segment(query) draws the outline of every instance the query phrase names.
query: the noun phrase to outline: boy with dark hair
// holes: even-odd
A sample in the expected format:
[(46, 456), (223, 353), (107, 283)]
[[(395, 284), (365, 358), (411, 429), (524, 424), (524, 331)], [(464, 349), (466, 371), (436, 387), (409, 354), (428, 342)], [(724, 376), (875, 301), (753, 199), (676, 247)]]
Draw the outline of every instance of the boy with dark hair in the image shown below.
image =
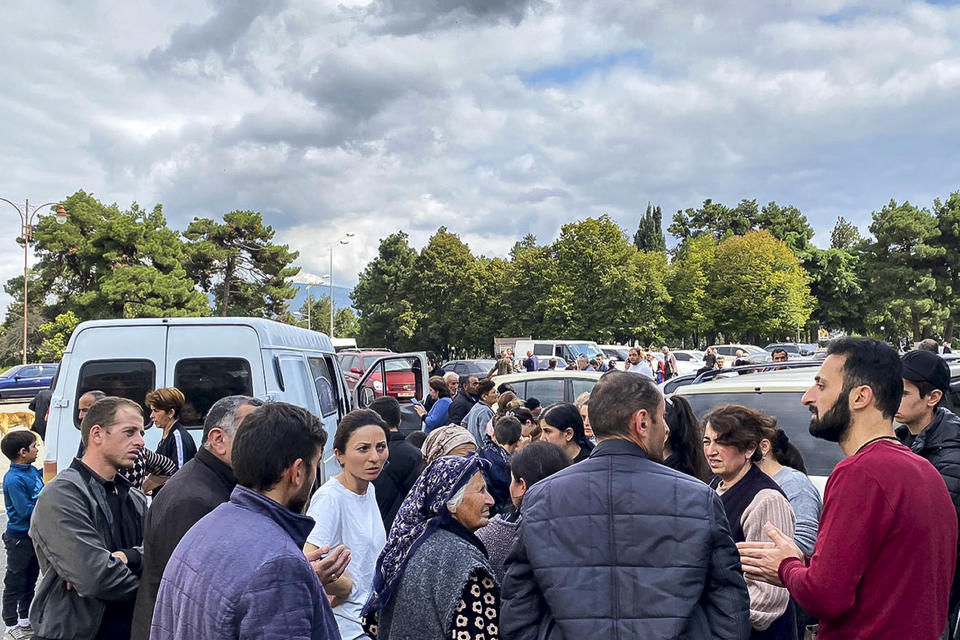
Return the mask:
[(510, 456), (519, 446), (522, 433), (522, 426), (519, 420), (510, 413), (496, 421), (494, 428), (493, 440), (489, 440), (480, 448), (480, 456), (490, 462), (490, 467), (485, 473), (489, 492), (496, 502), (491, 512), (492, 515), (503, 512), (512, 505), (509, 491), (510, 483)]
[(3, 492), (8, 518), (7, 528), (2, 536), (6, 553), (7, 561), (2, 604), (2, 614), (8, 636), (16, 640), (29, 637), (32, 633), (28, 617), (29, 610), (39, 572), (39, 563), (28, 535), (30, 519), (43, 485), (42, 474), (40, 470), (32, 466), (37, 457), (37, 434), (27, 430), (14, 430), (0, 440), (0, 450), (11, 462), (10, 470), (5, 474), (3, 481)]

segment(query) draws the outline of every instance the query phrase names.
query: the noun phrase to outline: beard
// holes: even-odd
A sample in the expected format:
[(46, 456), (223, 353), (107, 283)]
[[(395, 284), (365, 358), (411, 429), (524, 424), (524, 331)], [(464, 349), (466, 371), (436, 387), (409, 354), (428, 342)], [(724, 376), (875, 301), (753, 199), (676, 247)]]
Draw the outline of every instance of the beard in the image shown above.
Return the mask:
[(849, 390), (845, 388), (830, 409), (821, 416), (812, 408), (813, 413), (809, 427), (809, 432), (813, 437), (836, 443), (840, 443), (841, 438), (847, 433), (851, 425), (851, 414), (849, 406)]
[(291, 511), (298, 514), (304, 514), (313, 492), (314, 486), (314, 482), (312, 481), (308, 483), (305, 483), (301, 490), (295, 495), (290, 500), (286, 506)]

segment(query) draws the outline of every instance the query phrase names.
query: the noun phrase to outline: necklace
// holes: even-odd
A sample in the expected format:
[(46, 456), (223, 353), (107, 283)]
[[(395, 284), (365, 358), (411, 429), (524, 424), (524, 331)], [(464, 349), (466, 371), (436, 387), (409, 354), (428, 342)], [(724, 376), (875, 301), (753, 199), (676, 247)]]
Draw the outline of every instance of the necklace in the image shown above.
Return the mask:
[(894, 436), (879, 436), (868, 441), (859, 447), (857, 451), (854, 455), (859, 452), (864, 448), (871, 444), (881, 440), (892, 440), (899, 443), (899, 439)]

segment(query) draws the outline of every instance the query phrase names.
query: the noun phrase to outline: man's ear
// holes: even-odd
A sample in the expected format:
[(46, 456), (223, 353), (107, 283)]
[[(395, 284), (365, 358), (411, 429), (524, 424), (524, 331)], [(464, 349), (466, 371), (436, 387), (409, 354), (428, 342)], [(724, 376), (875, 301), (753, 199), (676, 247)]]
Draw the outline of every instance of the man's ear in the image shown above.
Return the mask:
[(631, 435), (642, 440), (646, 440), (649, 424), (649, 413), (644, 409), (638, 409), (633, 415), (631, 419), (630, 426)]
[(934, 407), (941, 402), (944, 396), (943, 391), (939, 389), (934, 389), (926, 396), (925, 400), (927, 407)]
[(848, 401), (851, 405), (851, 409), (858, 410), (862, 410), (873, 406), (874, 402), (874, 396), (873, 389), (867, 385), (861, 385), (851, 390)]

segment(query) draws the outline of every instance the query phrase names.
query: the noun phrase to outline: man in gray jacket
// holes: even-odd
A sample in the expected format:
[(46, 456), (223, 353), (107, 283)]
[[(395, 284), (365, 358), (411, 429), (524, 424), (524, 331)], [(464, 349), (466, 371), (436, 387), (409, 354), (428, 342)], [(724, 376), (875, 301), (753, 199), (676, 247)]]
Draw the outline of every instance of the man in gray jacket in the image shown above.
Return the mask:
[(30, 621), (38, 640), (128, 638), (141, 565), (141, 546), (146, 499), (117, 471), (133, 466), (143, 446), (143, 413), (137, 402), (117, 397), (106, 397), (93, 404), (81, 422), (81, 437), (86, 453), (60, 473), (40, 494), (32, 519), (29, 534), (34, 544), (42, 574), (30, 612)]
[(518, 540), (506, 562), (499, 630), (506, 640), (528, 640), (594, 638), (715, 639), (734, 640), (750, 638), (749, 596), (721, 501), (715, 492), (698, 480), (660, 464), (667, 432), (664, 399), (653, 382), (646, 377), (613, 371), (602, 376), (591, 393), (588, 418), (599, 441), (589, 458), (535, 484), (523, 497)]

